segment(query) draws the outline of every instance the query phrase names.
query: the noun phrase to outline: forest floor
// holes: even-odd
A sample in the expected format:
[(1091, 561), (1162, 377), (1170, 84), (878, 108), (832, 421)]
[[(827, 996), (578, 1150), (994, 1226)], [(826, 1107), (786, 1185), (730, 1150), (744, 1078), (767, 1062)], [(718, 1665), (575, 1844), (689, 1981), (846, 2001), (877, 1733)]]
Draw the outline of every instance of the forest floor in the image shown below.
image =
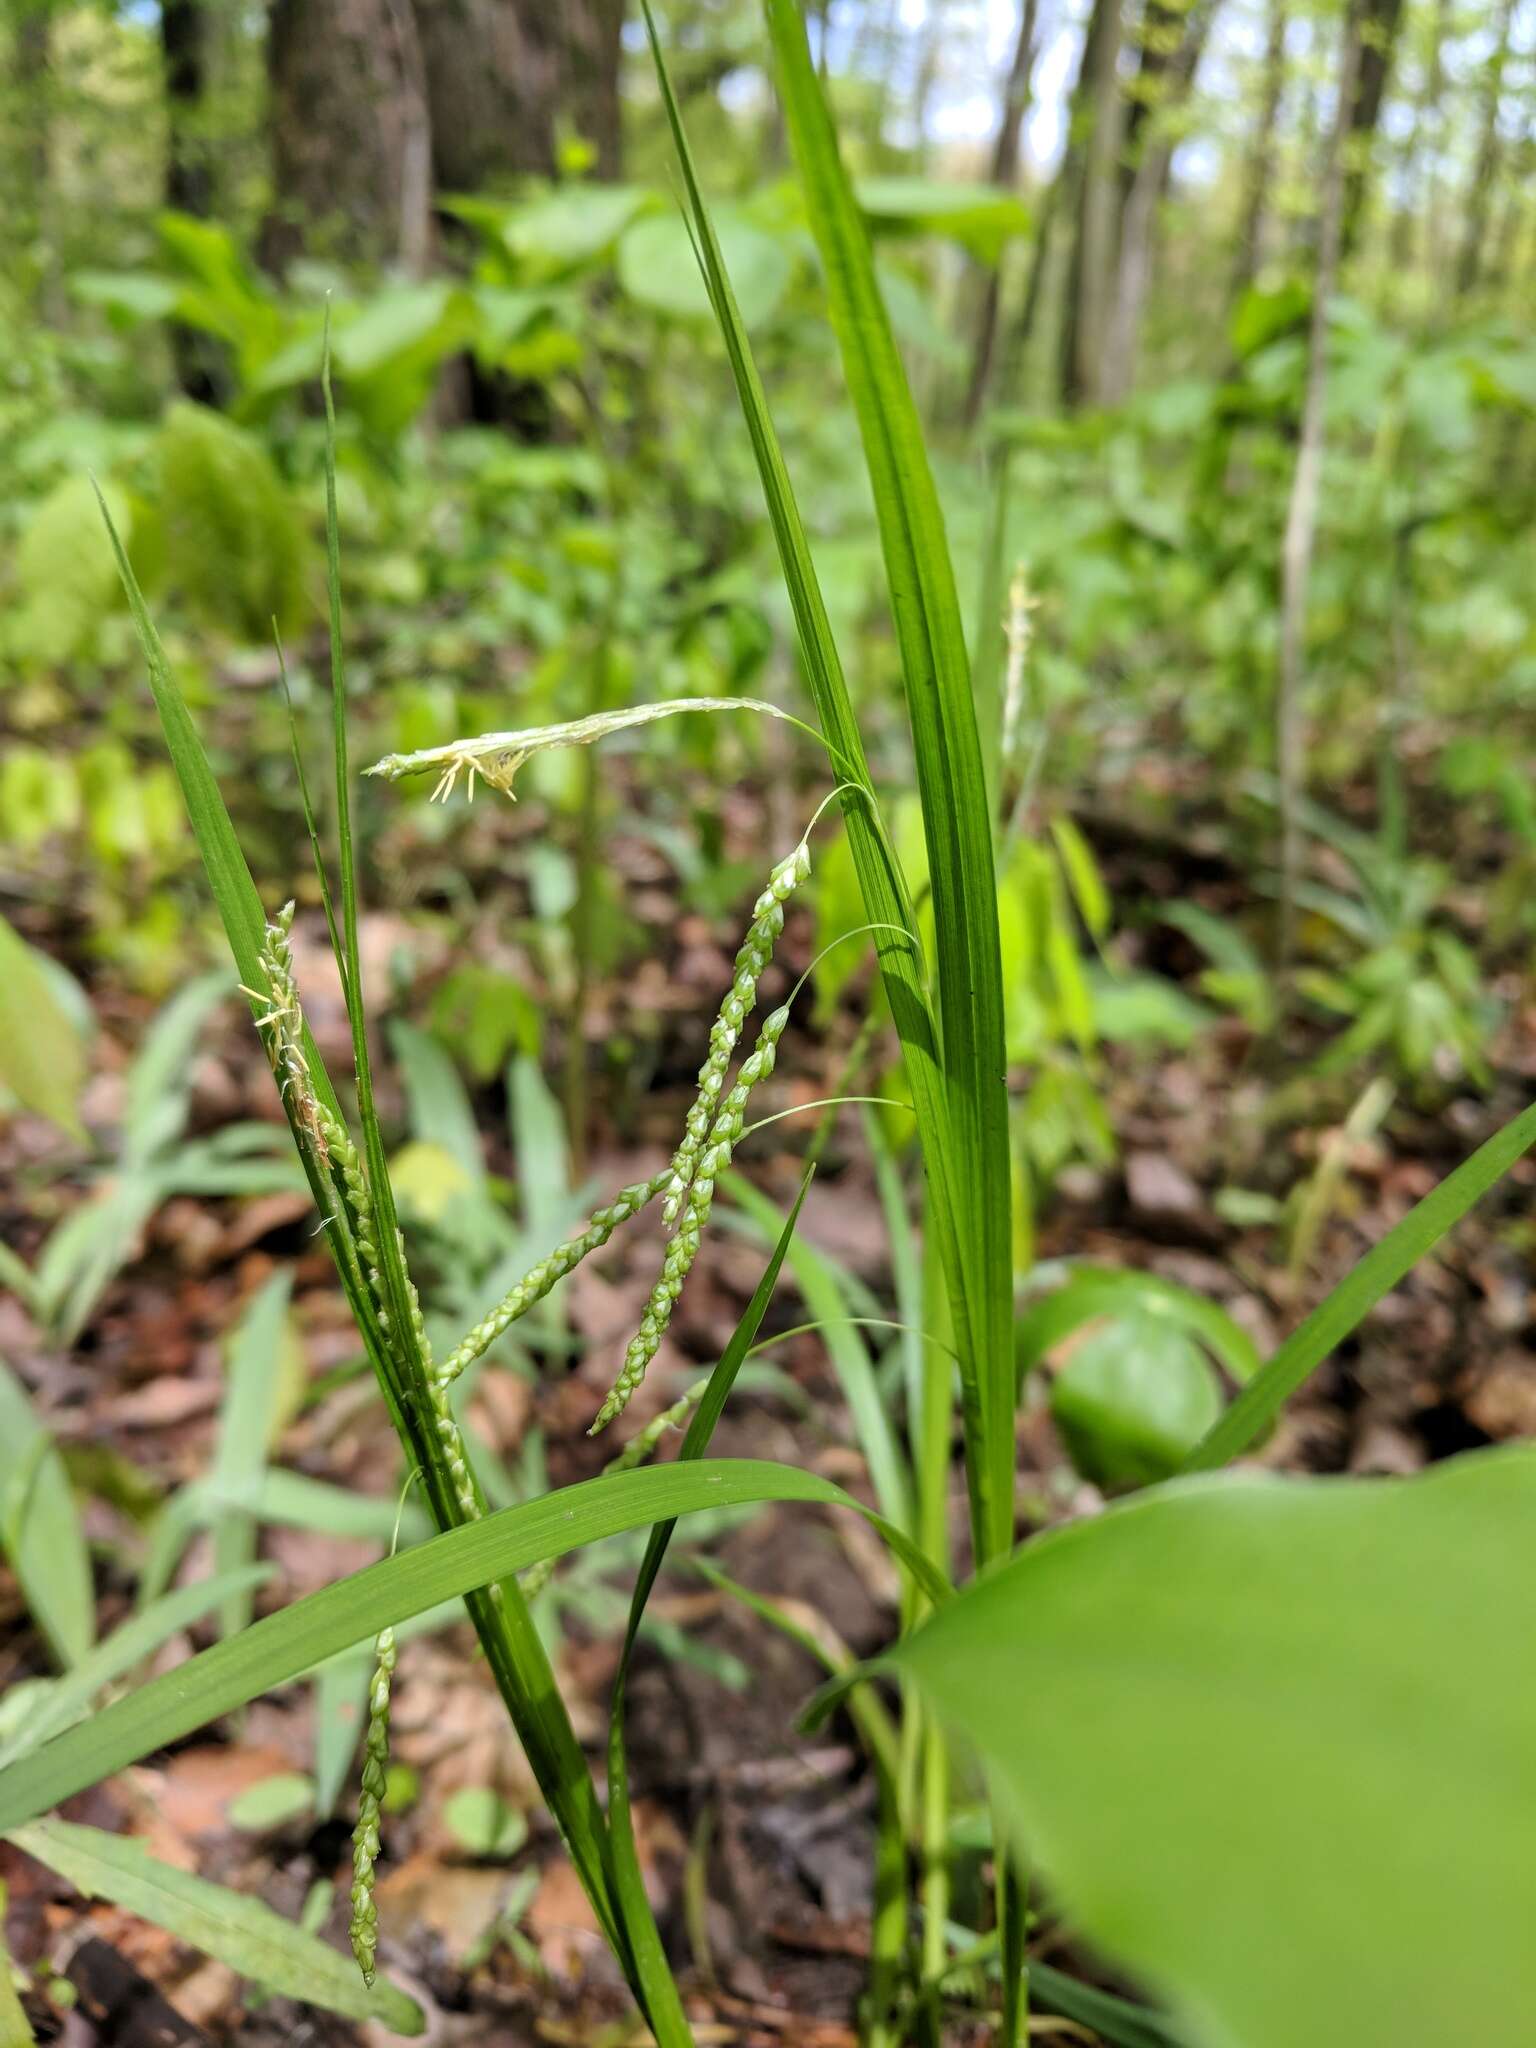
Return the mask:
[[(851, 2048), (869, 1933), (873, 1783), (846, 1721), (802, 1737), (794, 1721), (820, 1674), (806, 1655), (684, 1567), (667, 1573), (650, 1612), (693, 1644), (686, 1659), (644, 1649), (631, 1690), (630, 1742), (642, 1855), (703, 2041)], [(1068, 1169), (1041, 1223), (1039, 1252), (1158, 1272), (1221, 1301), (1266, 1351), (1458, 1160), (1530, 1096), (1533, 1020), (1514, 1011), (1495, 1050), (1493, 1086), (1416, 1109), (1407, 1089), (1376, 1136), (1344, 1144), (1333, 1121), (1267, 1120), (1274, 1093), (1247, 1032), (1226, 1022), (1179, 1054), (1110, 1054), (1103, 1084), (1120, 1155), (1114, 1167)], [(423, 2001), (434, 2043), (615, 2043), (628, 2039), (625, 1996), (559, 1844), (543, 1818), (491, 1682), (464, 1626), (407, 1644), (396, 1677), (392, 1752), (420, 1781), (413, 1804), (387, 1820), (379, 1892), (383, 1967)], [(79, 1470), (94, 1460), (92, 1519), (103, 1625), (130, 1610), (143, 1508), (207, 1470), (222, 1387), (219, 1344), (242, 1304), (278, 1263), (293, 1265), (297, 1319), (311, 1373), (337, 1367), (356, 1348), (305, 1202), (279, 1195), (238, 1203), (173, 1199), (72, 1355), (48, 1352), (17, 1301), (0, 1296), (0, 1345)], [(1535, 1165), (1526, 1160), (1306, 1387), (1259, 1458), (1289, 1469), (1402, 1473), (1473, 1444), (1536, 1432), (1536, 1304), (1526, 1256)], [(33, 2005), (41, 2039), (136, 2048), (162, 2042), (343, 2043), (373, 2035), (277, 2000), (252, 2005), (231, 1973), (109, 1905), (87, 1907), (24, 1856), (2, 1852), (11, 1942), (22, 1965), (56, 1961), (81, 1994), (72, 2011)], [(311, 1767), (311, 1688), (296, 1688), (71, 1802), (71, 1816), (144, 1835), (155, 1853), (297, 1914), (318, 1879), (337, 1884), (330, 1929), (344, 1928), (350, 1812), (249, 1832), (230, 1822), (229, 1803), (264, 1778)], [(533, 1383), (501, 1371), (481, 1377), (474, 1418), (505, 1458), (540, 1428), (552, 1486), (592, 1476), (610, 1453), (584, 1432), (653, 1275), (658, 1238), (650, 1228), (622, 1237), (568, 1282), (563, 1304), (583, 1362)], [(860, 1654), (889, 1637), (894, 1591), (883, 1552), (849, 1519), (769, 1508), (728, 1531), (717, 1553), (726, 1571)], [(655, 1170), (677, 1126), (732, 941), (686, 918), (670, 924), (669, 956), (642, 965), (612, 1003), (666, 1004), (656, 1078), (624, 1134), (595, 1142), (586, 1173), (606, 1189)], [(864, 1472), (819, 1338), (801, 1335), (774, 1354), (788, 1382), (740, 1395), (715, 1440), (720, 1452), (792, 1460), (863, 1491)], [(288, 1426), (278, 1455), (299, 1472), (376, 1494), (393, 1468), (386, 1418), (366, 1382), (343, 1380)], [(846, 1111), (805, 1209), (801, 1232), (890, 1300), (885, 1230), (856, 1124)], [(680, 1370), (715, 1358), (761, 1272), (761, 1250), (722, 1233), (707, 1249), (637, 1409), (655, 1413)], [(1331, 1147), (1341, 1175), (1304, 1274), (1289, 1271), (1282, 1232), (1224, 1221), (1213, 1196), (1234, 1185), (1284, 1196)], [(1198, 849), (1107, 843), (1097, 845), (1117, 896), (1155, 901), (1180, 889), (1221, 900), (1236, 885)], [(199, 1056), (193, 1126), (271, 1112), (265, 1073), (234, 1016)], [(598, 1767), (620, 1629), (569, 1619), (558, 1669), (577, 1728)], [(1093, 1490), (1072, 1479), (1043, 1403), (1020, 1416), (1020, 1495), (1026, 1527), (1095, 1507)], [(261, 1600), (280, 1605), (370, 1560), (371, 1546), (269, 1528), (262, 1551), (279, 1569)], [(468, 1855), (442, 1818), (455, 1790), (491, 1784), (532, 1819), (527, 1844), (506, 1862)], [(849, 1032), (793, 1032), (779, 1083), (784, 1103), (832, 1093)], [(791, 1198), (810, 1119), (793, 1119), (762, 1135), (742, 1162), (774, 1198)], [(0, 1576), (0, 1680), (48, 1668), (12, 1582)], [(1139, 963), (1178, 978), (1196, 965), (1175, 934), (1148, 922), (1134, 936)], [(109, 999), (100, 1019), (107, 1048), (134, 1043), (143, 1014)], [(30, 1257), (42, 1232), (19, 1208), (1, 1216), (8, 1241)], [(13, 1124), (0, 1174), (10, 1186), (28, 1165), (26, 1123)], [(789, 1329), (805, 1312), (786, 1281), (764, 1330)], [(810, 931), (792, 920), (785, 951), (796, 969), (810, 954)], [(512, 1894), (521, 1902), (515, 1940), (499, 1936)], [(91, 1120), (111, 1122), (109, 1071)], [(1058, 1960), (1064, 1937), (1047, 1931), (1038, 1952)]]

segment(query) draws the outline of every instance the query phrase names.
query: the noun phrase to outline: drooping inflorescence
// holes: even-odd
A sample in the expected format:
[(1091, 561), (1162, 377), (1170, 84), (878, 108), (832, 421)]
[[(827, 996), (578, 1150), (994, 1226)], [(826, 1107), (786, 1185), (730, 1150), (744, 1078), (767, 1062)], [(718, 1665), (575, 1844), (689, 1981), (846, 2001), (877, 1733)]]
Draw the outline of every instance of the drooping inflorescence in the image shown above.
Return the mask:
[(732, 982), (710, 1034), (709, 1054), (698, 1076), (698, 1094), (686, 1120), (684, 1137), (675, 1154), (662, 1211), (667, 1225), (675, 1224), (693, 1181), (701, 1153), (715, 1117), (730, 1061), (746, 1018), (755, 1003), (757, 988), (784, 924), (784, 904), (809, 874), (809, 843), (804, 839), (774, 868), (768, 884), (754, 906), (752, 922), (734, 963)]
[[(290, 935), (295, 907), (290, 903), (267, 927), (261, 958), (267, 989), (242, 991), (261, 1009), (256, 1016), (284, 1098), (304, 1139), (328, 1174), (348, 1222), (340, 1255), (351, 1259), (353, 1246), (382, 1331), (391, 1334), (393, 1315), (379, 1257), (374, 1203), (362, 1160), (344, 1123), (316, 1092), (303, 1047), (303, 1017), (293, 969)], [(459, 1426), (447, 1399), (447, 1381), (436, 1372), (416, 1288), (406, 1273), (406, 1302), (416, 1349), (426, 1369), (431, 1426), (443, 1450), (447, 1473), (463, 1519), (478, 1520), (481, 1510)], [(396, 1238), (404, 1262), (404, 1240), (397, 1227)]]
[(388, 1754), (390, 1690), (397, 1654), (394, 1630), (386, 1628), (377, 1638), (375, 1671), (371, 1682), (358, 1815), (353, 1837), (354, 1876), (350, 1894), (352, 1906), (349, 1933), (352, 1950), (367, 1986), (374, 1982), (378, 1934), (377, 1906), (374, 1895), (375, 1867), (380, 1845), (380, 1820)]
[(585, 1257), (608, 1242), (614, 1231), (669, 1185), (673, 1171), (670, 1166), (649, 1180), (624, 1187), (610, 1203), (595, 1211), (582, 1231), (547, 1255), (515, 1284), (499, 1304), (463, 1338), (438, 1369), (439, 1384), (448, 1386), (516, 1321), (540, 1300)]
[(703, 1142), (681, 1217), (665, 1249), (661, 1273), (648, 1301), (638, 1329), (628, 1347), (617, 1378), (589, 1433), (597, 1434), (626, 1407), (656, 1353), (697, 1252), (711, 1210), (716, 1178), (728, 1165), (744, 1126), (746, 1108), (753, 1086), (773, 1072), (778, 1044), (789, 1019), (787, 1004), (764, 1018), (755, 1050), (744, 1063)]

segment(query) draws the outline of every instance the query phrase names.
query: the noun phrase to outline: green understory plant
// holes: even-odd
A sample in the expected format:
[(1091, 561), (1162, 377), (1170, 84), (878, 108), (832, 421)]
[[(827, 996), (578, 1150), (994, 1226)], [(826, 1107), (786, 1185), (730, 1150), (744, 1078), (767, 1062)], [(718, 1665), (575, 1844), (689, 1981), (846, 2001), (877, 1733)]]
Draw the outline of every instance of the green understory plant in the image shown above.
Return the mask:
[(216, 971), (196, 976), (157, 1013), (125, 1078), (123, 1118), (115, 1158), (95, 1175), (89, 1194), (51, 1231), (30, 1274), (20, 1281), (29, 1304), (50, 1340), (68, 1346), (81, 1335), (117, 1273), (134, 1254), (142, 1233), (157, 1209), (173, 1196), (238, 1197), (292, 1190), (302, 1185), (279, 1131), (264, 1122), (238, 1121), (207, 1137), (189, 1137), (194, 1051), (205, 1022), (230, 993), (226, 974)]
[[(692, 2041), (691, 2020), (644, 1891), (630, 1813), (623, 1702), (644, 1607), (679, 1517), (773, 1500), (864, 1515), (890, 1548), (901, 1583), (898, 1639), (876, 1668), (838, 1669), (819, 1711), (845, 1700), (871, 1752), (879, 1811), (866, 2041), (939, 2043), (953, 2006), (1014, 2048), (1039, 2011), (1061, 2010), (1123, 2048), (1294, 2048), (1525, 2038), (1535, 2032), (1536, 1776), (1527, 1724), (1536, 1684), (1536, 1621), (1525, 1558), (1536, 1533), (1536, 1455), (1515, 1447), (1408, 1482), (1307, 1482), (1218, 1475), (1421, 1255), (1536, 1141), (1536, 1108), (1526, 1109), (1417, 1206), (1257, 1371), (1215, 1319), (1179, 1303), (1184, 1324), (1243, 1384), (1184, 1457), (1182, 1477), (1016, 1546), (1016, 1345), (1006, 1035), (992, 812), (943, 522), (913, 406), (796, 1), (766, 0), (780, 88), (875, 497), (915, 759), (934, 918), (926, 946), (855, 718), (804, 527), (654, 34), (652, 40), (708, 298), (723, 334), (784, 570), (800, 653), (904, 1061), (926, 1182), (920, 1252), (891, 1152), (875, 1153), (900, 1290), (898, 1371), (858, 1393), (866, 1452), (895, 1412), (907, 1423), (907, 1462), (878, 1511), (794, 1465), (707, 1456), (711, 1436), (793, 1246), (799, 1203), (782, 1222), (754, 1298), (699, 1395), (676, 1461), (619, 1470), (492, 1513), (426, 1332), (400, 1231), (372, 1082), (359, 952), (334, 489), (329, 510), (337, 899), (320, 869), (350, 1017), (358, 1140), (304, 1023), (284, 915), (265, 911), (126, 560), (122, 565), (172, 758), (348, 1303), (436, 1536), (258, 1621), (0, 1765), (0, 1832), (83, 1888), (171, 1913), (266, 1985), (295, 1990), (292, 1956), (272, 1955), (270, 1917), (236, 1899), (215, 1928), (201, 1881), (155, 1867), (139, 1847), (39, 1818), (54, 1804), (221, 1714), (462, 1597), (545, 1800), (642, 2016), (662, 2048)], [(609, 1713), (605, 1802), (598, 1800), (518, 1576), (603, 1537), (648, 1530)], [(737, 1107), (711, 1047), (703, 1137), (688, 1131), (660, 1195), (678, 1200), (663, 1297), (669, 1310), (737, 1135)], [(1100, 1951), (1160, 2002), (1160, 2013), (1030, 1960), (1029, 1917)], [(298, 1993), (408, 2030), (423, 2023), (408, 2001), (327, 1950), (329, 1974)], [(953, 1592), (946, 1507), (957, 1404), (975, 1574)], [(954, 1821), (964, 1799), (967, 1837), (991, 1853), (992, 1903), (956, 1920)], [(367, 1874), (375, 1849), (372, 1789), (363, 1816), (354, 1925), (365, 1968), (377, 1967)], [(1131, 1305), (1122, 1275), (1070, 1309), (1113, 1318)], [(892, 1674), (907, 1685), (898, 1727), (870, 1682)]]

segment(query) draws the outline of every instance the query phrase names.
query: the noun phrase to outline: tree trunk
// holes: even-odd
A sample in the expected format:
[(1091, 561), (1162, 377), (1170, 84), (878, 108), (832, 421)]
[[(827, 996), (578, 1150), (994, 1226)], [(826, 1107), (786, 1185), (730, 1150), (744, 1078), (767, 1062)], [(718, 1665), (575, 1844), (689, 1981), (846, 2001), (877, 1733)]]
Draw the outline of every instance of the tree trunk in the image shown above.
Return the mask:
[(1123, 29), (1121, 0), (1095, 0), (1084, 43), (1080, 90), (1074, 97), (1073, 128), (1082, 130), (1075, 231), (1063, 310), (1060, 374), (1062, 399), (1068, 406), (1098, 400), (1100, 350), (1104, 333), (1114, 247), (1122, 105), (1117, 72)]
[[(1144, 34), (1137, 92), (1129, 103), (1115, 272), (1101, 356), (1100, 396), (1107, 405), (1121, 402), (1133, 385), (1144, 306), (1151, 281), (1157, 208), (1167, 189), (1176, 139), (1176, 117), (1191, 95), (1215, 9), (1216, 0), (1200, 0), (1183, 15), (1161, 6), (1158, 34)], [(1171, 49), (1166, 38), (1170, 30), (1178, 36)]]
[(422, 0), (415, 1), (432, 117), (434, 174), (440, 191), (476, 193), (525, 175), (557, 176), (562, 135), (567, 133), (591, 146), (599, 177), (617, 179), (621, 165), (620, 64), (625, 0)]
[(1361, 0), (1357, 72), (1346, 133), (1340, 257), (1347, 260), (1357, 244), (1367, 190), (1370, 152), (1391, 70), (1404, 0)]
[[(1017, 37), (1003, 93), (1001, 115), (990, 167), (991, 182), (1001, 190), (1012, 191), (1017, 183), (1023, 127), (1029, 104), (1031, 78), (1036, 55), (1038, 0), (1023, 0)], [(972, 426), (979, 415), (992, 370), (1001, 298), (1003, 259), (1001, 252), (996, 265), (987, 271), (977, 321), (970, 380), (964, 410), (965, 423)]]
[(1282, 979), (1288, 977), (1292, 954), (1296, 892), (1300, 866), (1299, 806), (1306, 769), (1302, 698), (1305, 664), (1305, 630), (1324, 445), (1329, 305), (1337, 278), (1342, 232), (1345, 143), (1355, 95), (1360, 47), (1360, 19), (1353, 7), (1345, 21), (1337, 104), (1322, 167), (1316, 260), (1300, 438), (1283, 539), (1279, 669), (1275, 713), (1281, 839), (1278, 956)]
[(1464, 297), (1476, 289), (1482, 270), (1485, 242), (1500, 151), (1498, 125), (1504, 76), (1509, 50), (1515, 0), (1502, 0), (1497, 19), (1497, 47), (1484, 72), (1479, 142), (1465, 213), (1465, 228), (1457, 269), (1457, 292)]
[(1269, 200), (1275, 169), (1275, 142), (1285, 83), (1285, 50), (1288, 21), (1285, 0), (1269, 0), (1259, 111), (1245, 177), (1245, 193), (1232, 282), (1232, 297), (1235, 302), (1252, 284), (1263, 264)]
[[(167, 207), (205, 220), (214, 213), (213, 163), (204, 121), (211, 41), (211, 17), (203, 0), (162, 0), (160, 18), (167, 126), (167, 151), (163, 180)], [(204, 404), (216, 403), (224, 389), (221, 347), (212, 337), (173, 322), (168, 334), (177, 381), (183, 393)]]
[(278, 269), (302, 249), (348, 259), (400, 264), (410, 273), (424, 269), (431, 250), (431, 133), (420, 47), (408, 0), (274, 0), (269, 26), (268, 59), (275, 209), (264, 234), (264, 255)]
[(1407, 277), (1414, 263), (1416, 218), (1422, 221), (1426, 266), (1432, 275), (1438, 274), (1438, 116), (1444, 77), (1442, 55), (1447, 31), (1449, 0), (1434, 0), (1423, 79), (1416, 98), (1403, 160), (1401, 201), (1394, 216), (1390, 248), (1391, 267), (1396, 276)]

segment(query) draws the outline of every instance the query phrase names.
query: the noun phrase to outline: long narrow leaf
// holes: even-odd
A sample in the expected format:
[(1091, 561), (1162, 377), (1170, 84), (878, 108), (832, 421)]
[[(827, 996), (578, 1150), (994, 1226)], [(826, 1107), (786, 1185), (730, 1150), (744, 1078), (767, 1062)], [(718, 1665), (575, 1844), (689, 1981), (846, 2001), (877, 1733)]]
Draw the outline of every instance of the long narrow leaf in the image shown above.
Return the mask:
[(40, 1746), (48, 1738), (83, 1718), (98, 1694), (229, 1597), (255, 1589), (273, 1576), (271, 1566), (253, 1565), (236, 1572), (196, 1582), (155, 1600), (100, 1642), (67, 1673), (30, 1702), (25, 1720), (17, 1735), (0, 1750), (0, 1767)]
[(959, 1341), (973, 1527), (980, 1563), (1007, 1554), (1013, 1535), (1014, 1409), (1010, 1345), (1011, 1303), (1010, 1177), (1003, 994), (991, 817), (963, 629), (944, 525), (916, 411), (877, 283), (867, 229), (840, 158), (836, 136), (809, 50), (798, 0), (765, 0), (787, 121), (827, 282), (829, 304), (872, 483), (906, 692), (934, 899), (938, 1003), (956, 1211), (950, 1227), (964, 1253), (949, 1268)]
[(0, 1828), (13, 1828), (113, 1772), (318, 1665), (338, 1652), (447, 1599), (505, 1579), (511, 1573), (606, 1537), (670, 1517), (779, 1499), (850, 1508), (866, 1517), (939, 1605), (948, 1597), (947, 1584), (901, 1533), (829, 1481), (786, 1465), (750, 1460), (708, 1460), (599, 1477), (470, 1523), (337, 1582), (222, 1642), (0, 1772)]
[(965, 1240), (958, 1223), (957, 1179), (935, 1023), (922, 978), (916, 924), (904, 879), (883, 826), (857, 723), (802, 521), (754, 358), (697, 178), (693, 158), (649, 11), (645, 20), (681, 170), (688, 217), (712, 306), (725, 344), (772, 524), (810, 692), (839, 777), (848, 785), (840, 800), (854, 864), (869, 919), (893, 1016), (902, 1044), (943, 1253), (957, 1299), (963, 1298)]
[(139, 1841), (53, 1818), (13, 1829), (7, 1838), (62, 1877), (88, 1898), (105, 1898), (150, 1921), (219, 1960), (264, 1989), (358, 2019), (381, 2021), (397, 2034), (417, 2035), (426, 2024), (417, 2003), (383, 1979), (366, 1988), (352, 1960), (257, 1901), (161, 1862)]
[(95, 1627), (94, 1596), (89, 1555), (72, 1488), (54, 1443), (34, 1413), (26, 1389), (0, 1359), (0, 1546), (20, 1583), (33, 1616), (62, 1667), (78, 1666), (91, 1650)]
[(1286, 1401), (1403, 1277), (1536, 1142), (1536, 1107), (1534, 1103), (1500, 1130), (1423, 1199), (1360, 1262), (1351, 1273), (1295, 1331), (1251, 1379), (1185, 1460), (1184, 1472), (1215, 1470), (1241, 1453), (1271, 1423)]

